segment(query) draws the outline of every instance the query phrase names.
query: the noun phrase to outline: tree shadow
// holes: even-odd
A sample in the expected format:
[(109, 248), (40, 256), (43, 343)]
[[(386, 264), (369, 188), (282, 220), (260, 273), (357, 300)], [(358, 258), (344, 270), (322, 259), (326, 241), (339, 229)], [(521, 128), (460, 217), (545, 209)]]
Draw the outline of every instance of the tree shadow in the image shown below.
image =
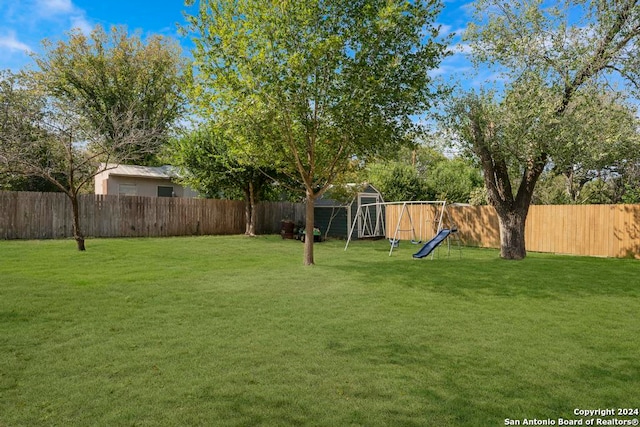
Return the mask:
[(616, 215), (623, 215), (622, 220), (616, 221), (613, 233), (619, 248), (616, 256), (633, 259), (640, 259), (640, 205), (621, 205)]
[(467, 259), (462, 248), (462, 257), (452, 250), (451, 255), (433, 259), (429, 257), (421, 260), (397, 259), (398, 256), (411, 257), (405, 250), (389, 258), (378, 251), (367, 261), (358, 260), (358, 268), (354, 270), (352, 262), (324, 267), (339, 270), (365, 283), (375, 286), (394, 287), (401, 289), (415, 289), (469, 298), (477, 298), (489, 296), (505, 297), (556, 298), (575, 298), (595, 296), (624, 297), (639, 297), (640, 291), (636, 285), (640, 277), (640, 273), (635, 273), (635, 278), (629, 273), (637, 271), (630, 260), (531, 254), (523, 261), (511, 261), (500, 259), (493, 251), (482, 259)]
[(490, 206), (460, 206), (452, 205), (448, 207), (448, 212), (452, 223), (457, 228), (461, 242), (466, 246), (500, 248), (500, 237), (499, 220), (496, 212), (494, 208)]

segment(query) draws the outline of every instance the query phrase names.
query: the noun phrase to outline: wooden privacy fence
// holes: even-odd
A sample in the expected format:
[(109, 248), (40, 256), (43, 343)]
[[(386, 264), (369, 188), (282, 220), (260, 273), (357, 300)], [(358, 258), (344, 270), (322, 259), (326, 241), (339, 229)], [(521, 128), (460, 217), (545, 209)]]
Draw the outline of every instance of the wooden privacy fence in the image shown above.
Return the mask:
[[(88, 237), (150, 237), (196, 235), (241, 234), (245, 232), (245, 203), (240, 201), (203, 199), (92, 195), (81, 195), (79, 199), (80, 205), (80, 220), (83, 233)], [(0, 239), (41, 239), (72, 237), (72, 214), (70, 201), (63, 193), (0, 192)], [(281, 219), (304, 220), (304, 205), (281, 202), (275, 203), (263, 202), (258, 204), (256, 231), (262, 234), (279, 233)]]
[[(527, 251), (594, 256), (640, 258), (640, 205), (531, 205), (526, 224), (525, 237)], [(453, 225), (458, 228), (461, 241), (464, 245), (494, 248), (500, 248), (499, 221), (494, 208), (489, 206), (467, 206), (451, 205), (446, 207), (448, 215), (444, 218), (443, 227), (447, 228)], [(435, 235), (437, 224), (436, 206), (424, 205), (408, 206), (416, 232), (421, 240), (425, 241)], [(388, 238), (394, 234), (401, 206), (386, 206), (386, 232)], [(404, 214), (399, 229), (406, 230), (411, 229), (408, 215)], [(412, 238), (410, 231), (404, 231), (399, 234), (401, 240), (408, 240)]]
[[(245, 231), (244, 203), (239, 201), (179, 198), (160, 198), (127, 196), (81, 195), (80, 200), (80, 220), (86, 237), (151, 237), (193, 235), (241, 234)], [(571, 205), (553, 206), (543, 205), (530, 208), (525, 230), (526, 249), (532, 251), (595, 256), (640, 258), (640, 205)], [(0, 239), (37, 239), (64, 238), (72, 236), (71, 205), (66, 195), (58, 193), (0, 192)], [(465, 206), (449, 205), (443, 227), (454, 225), (459, 229), (459, 237), (464, 245), (498, 248), (500, 244), (498, 218), (494, 208), (487, 206)], [(281, 220), (288, 219), (298, 222), (304, 221), (305, 209), (304, 204), (263, 202), (258, 204), (256, 231), (261, 234), (279, 233)], [(407, 209), (412, 219), (417, 238), (423, 241), (430, 239), (437, 231), (438, 207), (433, 205), (408, 205)], [(386, 206), (386, 235), (390, 238), (395, 230), (401, 205)], [(410, 230), (409, 215), (405, 214), (400, 225), (400, 230)], [(399, 238), (406, 241), (413, 237), (411, 231), (400, 231)]]

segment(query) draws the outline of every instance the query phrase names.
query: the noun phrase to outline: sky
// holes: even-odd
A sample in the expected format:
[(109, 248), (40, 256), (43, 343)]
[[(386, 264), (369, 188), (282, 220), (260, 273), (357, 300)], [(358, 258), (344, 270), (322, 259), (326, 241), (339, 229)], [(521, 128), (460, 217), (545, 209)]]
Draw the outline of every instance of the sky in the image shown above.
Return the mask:
[[(41, 53), (41, 41), (46, 38), (53, 41), (67, 38), (65, 34), (75, 27), (88, 34), (95, 25), (99, 24), (106, 28), (116, 25), (124, 25), (131, 31), (140, 31), (141, 35), (160, 34), (178, 39), (183, 47), (188, 51), (190, 44), (188, 40), (178, 34), (178, 25), (184, 23), (183, 12), (194, 9), (184, 6), (184, 0), (0, 0), (0, 70), (6, 69), (17, 71), (28, 65), (34, 65), (29, 52)], [(471, 66), (464, 53), (465, 50), (459, 39), (470, 19), (469, 1), (461, 0), (444, 0), (445, 7), (436, 22), (441, 25), (441, 33), (445, 35), (455, 33), (452, 44), (456, 53), (444, 61), (439, 69), (431, 71), (431, 75), (449, 79), (461, 79), (464, 73), (471, 71)]]
[(0, 0), (0, 69), (11, 69), (15, 71), (32, 62), (28, 52), (41, 52), (41, 41), (46, 38), (52, 40), (66, 39), (66, 35), (73, 27), (87, 33), (98, 23), (107, 29), (113, 25), (125, 25), (130, 30), (140, 30), (143, 36), (156, 33), (178, 38), (177, 24), (185, 22), (181, 11), (186, 10), (183, 0), (61, 0)]

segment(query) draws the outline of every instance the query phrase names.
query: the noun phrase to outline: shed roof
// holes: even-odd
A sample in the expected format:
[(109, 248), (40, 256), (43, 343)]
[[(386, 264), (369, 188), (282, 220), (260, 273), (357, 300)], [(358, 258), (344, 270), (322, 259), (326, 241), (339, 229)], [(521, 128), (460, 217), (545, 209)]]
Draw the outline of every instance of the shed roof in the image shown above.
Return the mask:
[[(322, 197), (316, 200), (315, 205), (317, 207), (342, 207), (353, 203), (353, 200), (347, 204), (339, 202), (331, 198), (325, 193)], [(359, 191), (353, 195), (356, 196), (363, 193), (380, 194), (378, 190), (372, 185), (368, 183), (363, 183), (359, 184), (353, 183), (349, 183), (344, 185), (347, 187), (359, 189)]]
[(119, 165), (107, 164), (109, 165), (102, 164), (100, 169), (106, 169), (105, 172), (109, 175), (134, 177), (145, 178), (166, 179), (170, 179), (179, 177), (177, 169), (171, 165), (167, 165), (156, 167), (132, 165)]

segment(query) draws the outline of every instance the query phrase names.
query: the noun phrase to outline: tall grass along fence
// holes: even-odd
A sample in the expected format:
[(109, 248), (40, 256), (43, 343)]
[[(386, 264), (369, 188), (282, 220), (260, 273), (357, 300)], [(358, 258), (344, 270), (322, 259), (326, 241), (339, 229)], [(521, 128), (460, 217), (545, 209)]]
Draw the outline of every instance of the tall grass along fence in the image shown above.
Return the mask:
[[(245, 230), (245, 202), (225, 200), (94, 195), (83, 195), (79, 197), (80, 207), (80, 220), (83, 233), (88, 237), (151, 237), (193, 235), (242, 234)], [(71, 203), (63, 193), (0, 192), (0, 239), (41, 239), (72, 237), (72, 218)], [(263, 202), (258, 204), (256, 231), (262, 234), (279, 233), (281, 219), (304, 220), (304, 205), (282, 202)]]
[[(525, 233), (526, 250), (530, 251), (592, 256), (640, 258), (640, 205), (532, 205), (527, 218)], [(459, 231), (458, 235), (462, 244), (466, 245), (493, 248), (500, 248), (499, 221), (494, 208), (489, 206), (465, 206), (451, 205), (447, 207), (448, 216), (444, 218), (443, 227), (456, 226)], [(436, 207), (425, 205), (407, 206), (417, 235), (423, 242), (434, 236), (437, 226), (437, 216)], [(386, 237), (391, 237), (395, 231), (402, 206), (386, 206)], [(409, 216), (405, 213), (400, 224), (399, 239), (406, 240), (412, 239)]]

